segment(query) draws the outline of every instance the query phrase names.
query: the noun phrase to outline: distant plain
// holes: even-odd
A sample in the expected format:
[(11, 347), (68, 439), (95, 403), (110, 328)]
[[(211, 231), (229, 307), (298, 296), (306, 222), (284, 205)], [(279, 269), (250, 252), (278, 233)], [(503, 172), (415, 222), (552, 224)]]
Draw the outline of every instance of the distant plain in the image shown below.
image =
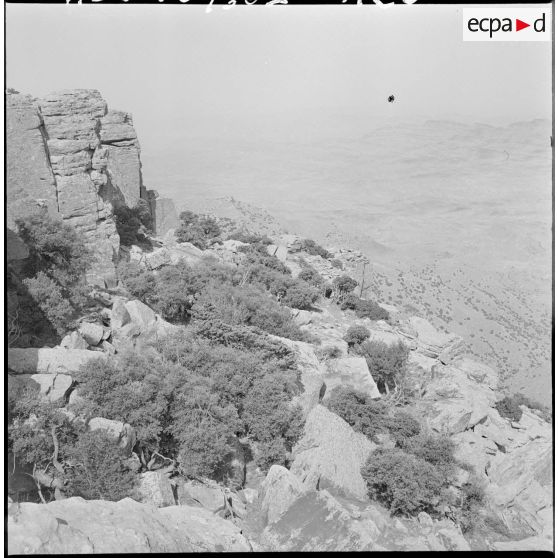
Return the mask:
[(142, 152), (145, 185), (175, 199), (179, 208), (201, 208), (210, 199), (226, 195), (264, 208), (292, 232), (314, 238), (329, 246), (347, 246), (359, 249), (371, 259), (371, 292), (379, 299), (431, 319), (436, 326), (463, 335), (469, 352), (497, 368), (510, 392), (521, 392), (546, 404), (551, 404), (552, 201), (550, 121), (536, 120), (503, 126), (445, 121), (360, 123), (359, 132), (352, 133), (350, 125), (340, 120), (340, 134), (326, 134), (309, 126), (304, 133), (284, 133), (290, 124), (285, 122), (278, 142), (262, 123), (262, 130), (232, 139), (225, 133), (202, 138), (172, 138), (159, 149), (152, 147)]

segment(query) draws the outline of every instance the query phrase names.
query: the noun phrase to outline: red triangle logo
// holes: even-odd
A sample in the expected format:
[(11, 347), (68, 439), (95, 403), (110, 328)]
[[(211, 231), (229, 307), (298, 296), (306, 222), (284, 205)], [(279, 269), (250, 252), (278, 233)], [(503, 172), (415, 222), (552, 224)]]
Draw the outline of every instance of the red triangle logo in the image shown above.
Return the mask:
[(526, 28), (530, 26), (530, 24), (526, 23), (525, 22), (521, 20), (516, 18), (516, 31), (519, 31)]

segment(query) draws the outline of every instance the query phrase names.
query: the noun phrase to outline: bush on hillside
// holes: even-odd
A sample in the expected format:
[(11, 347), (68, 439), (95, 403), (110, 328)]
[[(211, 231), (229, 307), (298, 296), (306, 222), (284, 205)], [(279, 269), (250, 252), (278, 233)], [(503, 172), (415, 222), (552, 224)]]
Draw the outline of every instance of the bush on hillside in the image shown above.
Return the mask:
[(324, 285), (325, 281), (315, 268), (309, 266), (301, 271), (298, 276), (298, 279), (307, 283), (317, 288), (322, 289)]
[(332, 266), (338, 269), (343, 269), (343, 263), (340, 259), (334, 258), (335, 259), (331, 259), (330, 262)]
[(361, 471), (363, 477), (367, 485), (369, 496), (388, 507), (392, 515), (415, 516), (422, 511), (436, 516), (442, 502), (442, 497), (444, 485), (444, 477), (433, 465), (411, 454), (406, 453), (400, 449), (385, 449), (381, 448), (371, 453)]
[(179, 217), (181, 222), (175, 233), (176, 238), (178, 242), (188, 242), (201, 249), (204, 250), (210, 247), (210, 245), (218, 240), (221, 234), (221, 230), (216, 220), (210, 216), (201, 216), (189, 211), (182, 211)]
[(148, 202), (146, 200), (140, 199), (134, 208), (130, 208), (124, 205), (119, 206), (114, 209), (115, 222), (117, 231), (120, 237), (120, 244), (126, 246), (130, 246), (135, 243), (146, 239), (146, 235), (152, 232), (153, 221)]
[(311, 239), (304, 239), (301, 243), (301, 249), (306, 252), (310, 255), (316, 255), (320, 256), (325, 259), (329, 259), (333, 257), (331, 253)]
[(360, 344), (370, 338), (370, 331), (366, 327), (359, 325), (351, 325), (343, 338), (347, 342), (350, 347)]
[(256, 465), (261, 469), (264, 474), (267, 474), (272, 465), (277, 464), (277, 465), (286, 466), (287, 462), (286, 455), (286, 449), (284, 441), (280, 438), (269, 440), (267, 440), (258, 444), (258, 450), (256, 458)]
[(508, 419), (514, 422), (518, 422), (521, 418), (523, 414), (519, 401), (515, 398), (509, 396), (505, 396), (504, 398), (496, 402), (495, 407), (501, 417)]
[(138, 263), (132, 261), (130, 262), (121, 262), (117, 268), (117, 272), (119, 279), (130, 293), (134, 297), (149, 305), (153, 304), (156, 285), (156, 278), (155, 274)]
[(343, 275), (334, 279), (332, 283), (335, 290), (339, 297), (339, 298), (343, 299), (348, 295), (358, 286), (358, 282), (353, 279), (347, 275)]
[[(399, 410), (395, 410), (393, 414), (387, 422), (387, 426), (392, 437), (398, 446), (408, 451), (406, 443), (409, 443), (417, 438), (421, 431), (421, 427), (418, 421), (410, 414), (404, 411)], [(416, 454), (420, 457), (425, 457), (422, 455)]]
[(417, 434), (406, 438), (399, 443), (400, 447), (405, 451), (422, 459), (436, 467), (439, 471), (443, 473), (446, 479), (451, 478), (456, 468), (456, 461), (454, 456), (455, 446), (454, 442), (447, 436), (439, 436), (425, 433)]
[(343, 352), (339, 347), (335, 346), (325, 346), (317, 349), (315, 353), (319, 360), (326, 360), (338, 358), (342, 356)]
[(356, 314), (358, 318), (368, 318), (374, 321), (381, 320), (389, 320), (389, 313), (375, 302), (370, 300), (359, 300), (354, 309)]
[(272, 244), (272, 241), (266, 236), (239, 229), (232, 232), (228, 237), (229, 240), (235, 240), (249, 244), (258, 244), (267, 245)]
[(388, 344), (378, 341), (367, 341), (358, 346), (358, 353), (365, 357), (370, 372), (380, 391), (384, 393), (389, 393), (402, 384), (404, 379), (409, 351), (408, 347), (401, 342), (394, 344)]

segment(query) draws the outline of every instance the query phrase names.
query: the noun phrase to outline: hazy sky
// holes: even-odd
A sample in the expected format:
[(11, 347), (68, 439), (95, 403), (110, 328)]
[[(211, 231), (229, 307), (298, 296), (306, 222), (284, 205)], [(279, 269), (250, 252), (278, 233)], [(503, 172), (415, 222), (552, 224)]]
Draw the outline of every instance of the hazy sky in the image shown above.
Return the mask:
[[(134, 5), (7, 5), (7, 85), (36, 96), (64, 88), (98, 88), (111, 107), (131, 111), (143, 148), (153, 142), (187, 133), (190, 137), (250, 133), (291, 128), (307, 119), (335, 132), (336, 126), (352, 121), (363, 129), (388, 118), (419, 119), (438, 118), (497, 123), (551, 117), (551, 43), (475, 43), (462, 41), (461, 8), (450, 6), (394, 6), (387, 8), (372, 6), (232, 6), (228, 11), (217, 5), (207, 14), (206, 6)], [(398, 98), (392, 106), (385, 101), (391, 92)]]

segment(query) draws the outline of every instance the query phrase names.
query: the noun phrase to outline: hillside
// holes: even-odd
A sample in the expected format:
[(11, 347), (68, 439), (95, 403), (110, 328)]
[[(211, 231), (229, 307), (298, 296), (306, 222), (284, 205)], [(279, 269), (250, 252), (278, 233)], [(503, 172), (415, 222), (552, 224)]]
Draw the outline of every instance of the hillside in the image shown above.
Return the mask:
[[(171, 201), (145, 189), (137, 142), (130, 115), (114, 117), (97, 91), (79, 90), (50, 95), (57, 103), (55, 127), (46, 116), (45, 101), (12, 95), (8, 150), (8, 224), (13, 246), (8, 255), (8, 516), (8, 553), (288, 551), (549, 550), (553, 547), (552, 425), (550, 412), (534, 400), (502, 391), (500, 370), (474, 358), (463, 337), (434, 325), (419, 311), (420, 287), (406, 280), (385, 285), (377, 271), (382, 262), (346, 245), (326, 246), (292, 232), (266, 212), (235, 198), (198, 200), (178, 216)], [(135, 185), (123, 188), (121, 147), (134, 157)], [(95, 202), (69, 212), (63, 200), (88, 192)], [(372, 267), (374, 284), (366, 291), (360, 286), (362, 264)], [(104, 142), (112, 147), (102, 168), (93, 168)], [(102, 126), (117, 119), (119, 125), (111, 136)], [(48, 176), (28, 186), (24, 176)], [(53, 155), (52, 145), (60, 145), (62, 160)], [(22, 152), (34, 153), (34, 159), (20, 157)], [(34, 124), (22, 125), (21, 113)]]

